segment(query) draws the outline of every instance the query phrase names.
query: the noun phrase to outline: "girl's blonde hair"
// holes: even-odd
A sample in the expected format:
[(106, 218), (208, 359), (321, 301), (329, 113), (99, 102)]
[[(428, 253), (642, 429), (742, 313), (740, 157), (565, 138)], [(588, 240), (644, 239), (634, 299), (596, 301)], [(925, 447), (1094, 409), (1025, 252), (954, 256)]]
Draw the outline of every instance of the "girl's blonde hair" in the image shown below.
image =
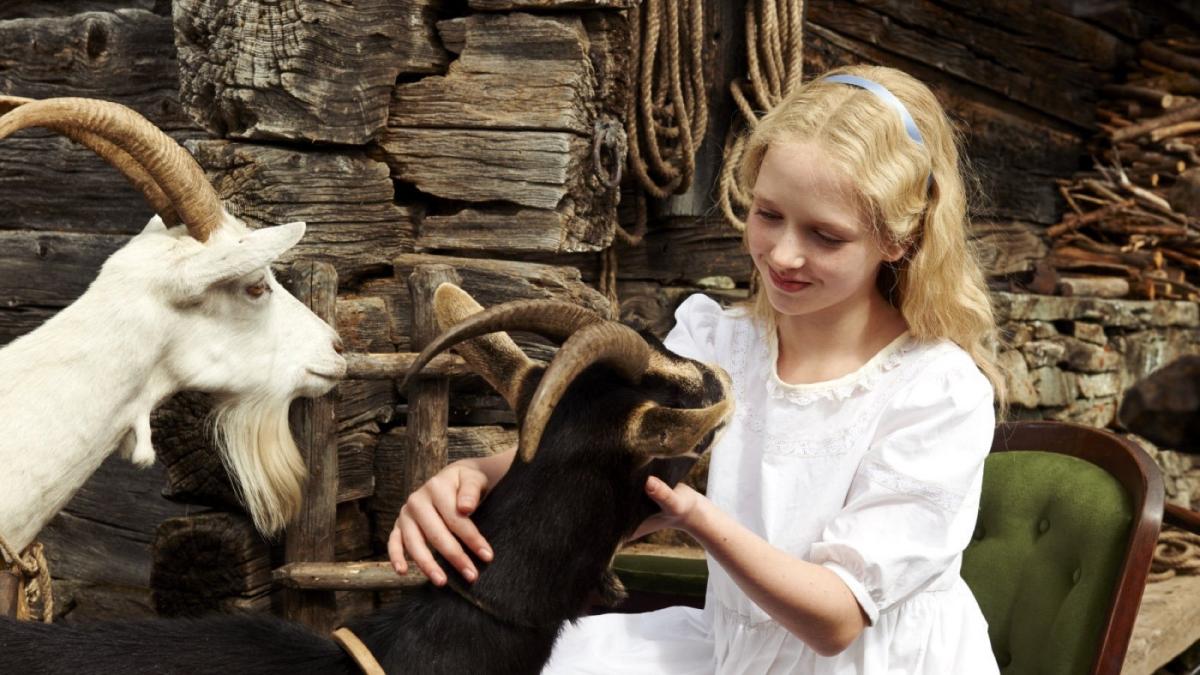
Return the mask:
[[(967, 192), (959, 156), (957, 133), (930, 88), (900, 70), (877, 66), (851, 66), (830, 71), (827, 75), (848, 74), (870, 79), (889, 89), (906, 107), (923, 137), (923, 147), (909, 137), (898, 112), (867, 89), (816, 79), (801, 86), (767, 114), (751, 132), (739, 171), (743, 185), (753, 186), (767, 148), (775, 142), (813, 142), (848, 176), (852, 177), (862, 209), (869, 215), (881, 244), (895, 243), (906, 247), (905, 257), (895, 263), (884, 263), (879, 278), (880, 291), (900, 310), (914, 338), (928, 340), (945, 337), (967, 351), (992, 385), (1002, 414), (1007, 400), (1004, 376), (997, 364), (997, 328), (986, 283), (973, 246), (968, 239)], [(775, 325), (774, 312), (760, 283), (749, 303), (754, 316), (769, 326)]]

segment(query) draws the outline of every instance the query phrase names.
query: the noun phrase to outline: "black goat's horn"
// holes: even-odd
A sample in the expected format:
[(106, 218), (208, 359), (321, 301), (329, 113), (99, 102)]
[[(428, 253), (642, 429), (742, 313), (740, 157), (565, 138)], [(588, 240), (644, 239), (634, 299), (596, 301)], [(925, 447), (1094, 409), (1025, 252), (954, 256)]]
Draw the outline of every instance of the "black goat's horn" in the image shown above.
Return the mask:
[[(528, 331), (559, 341), (565, 340), (582, 327), (604, 320), (590, 310), (558, 300), (520, 300), (501, 304), (471, 314), (445, 330), (425, 347), (409, 369), (401, 388), (431, 359), (442, 351), (471, 339), (502, 331)], [(459, 350), (475, 372), (485, 378), (519, 416), (526, 409), (520, 395), (525, 376), (534, 363), (506, 335), (493, 335), (483, 344), (478, 346), (462, 345)], [(436, 311), (440, 321), (450, 321), (478, 306), (470, 296), (452, 284), (442, 284), (435, 292)]]
[(650, 403), (636, 410), (626, 425), (625, 442), (630, 449), (649, 458), (678, 456), (690, 453), (708, 433), (725, 421), (732, 409), (732, 400), (724, 399), (708, 407), (691, 409), (668, 407)]
[[(132, 179), (145, 194), (145, 185), (153, 185), (164, 194), (174, 214), (187, 225), (190, 235), (202, 242), (221, 224), (224, 212), (220, 199), (199, 166), (189, 153), (152, 123), (128, 107), (108, 101), (69, 97), (30, 101), (16, 106), (0, 118), (0, 139), (24, 128), (39, 126), (64, 134), (90, 147), (128, 176), (140, 168), (150, 182)], [(97, 136), (120, 150), (120, 154), (107, 156), (88, 140)], [(124, 157), (133, 161), (123, 167)]]
[(519, 456), (526, 462), (531, 461), (537, 450), (544, 429), (561, 396), (579, 374), (594, 364), (604, 363), (618, 370), (628, 381), (637, 382), (650, 364), (651, 349), (643, 338), (630, 328), (614, 321), (603, 321), (584, 326), (566, 341), (547, 369), (530, 401), (519, 435)]

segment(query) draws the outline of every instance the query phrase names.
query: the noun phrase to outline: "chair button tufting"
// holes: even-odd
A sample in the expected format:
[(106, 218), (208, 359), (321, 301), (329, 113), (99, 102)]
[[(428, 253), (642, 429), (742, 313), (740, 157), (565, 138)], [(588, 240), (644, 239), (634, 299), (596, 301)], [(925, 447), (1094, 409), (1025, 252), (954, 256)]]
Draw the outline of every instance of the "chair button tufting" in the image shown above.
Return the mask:
[(997, 664), (1000, 668), (1004, 668), (1008, 667), (1011, 663), (1012, 659), (1011, 653), (1005, 652), (997, 656)]
[(1076, 568), (1073, 573), (1072, 580), (1073, 584), (1078, 584), (1081, 579), (1082, 573), (1080, 568)]
[(1038, 523), (1038, 532), (1042, 534), (1046, 533), (1050, 529), (1050, 524), (1047, 519), (1043, 518)]
[(971, 538), (975, 541), (981, 541), (985, 533), (984, 529), (982, 525), (977, 525)]

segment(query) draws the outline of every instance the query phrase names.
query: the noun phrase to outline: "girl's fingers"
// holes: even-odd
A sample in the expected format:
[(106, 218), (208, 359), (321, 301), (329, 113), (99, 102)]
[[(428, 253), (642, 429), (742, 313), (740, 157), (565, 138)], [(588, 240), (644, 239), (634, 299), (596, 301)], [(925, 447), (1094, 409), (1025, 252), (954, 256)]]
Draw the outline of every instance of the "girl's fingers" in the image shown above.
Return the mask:
[(426, 545), (418, 527), (412, 519), (403, 519), (400, 523), (401, 532), (406, 541), (407, 549), (413, 560), (431, 582), (438, 586), (444, 585), (446, 581), (446, 575), (436, 563), (430, 550)]
[(431, 546), (445, 558), (447, 562), (460, 572), (465, 580), (474, 581), (478, 575), (470, 559), (464, 551), (458, 539), (453, 535), (448, 527), (449, 523), (444, 518), (444, 514), (437, 509), (435, 504), (425, 501), (420, 501), (405, 505), (424, 537), (424, 543)]
[(408, 570), (408, 566), (404, 554), (403, 540), (399, 525), (399, 516), (392, 529), (389, 535), (387, 546), (388, 555), (393, 567), (398, 574), (406, 574)]

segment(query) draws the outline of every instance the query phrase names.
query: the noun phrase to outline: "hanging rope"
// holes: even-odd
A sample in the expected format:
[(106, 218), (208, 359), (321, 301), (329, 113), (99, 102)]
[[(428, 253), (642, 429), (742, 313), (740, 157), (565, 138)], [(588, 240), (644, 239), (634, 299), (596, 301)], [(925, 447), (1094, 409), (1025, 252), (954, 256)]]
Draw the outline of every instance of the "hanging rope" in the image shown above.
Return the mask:
[[(737, 174), (745, 149), (747, 132), (756, 127), (760, 114), (776, 106), (800, 83), (803, 67), (802, 42), (803, 18), (803, 0), (748, 0), (745, 7), (748, 78), (736, 80), (730, 84), (731, 93), (741, 115), (742, 125), (732, 124), (726, 135), (718, 201), (728, 223), (741, 232), (745, 227), (745, 215), (752, 203), (748, 187), (740, 184)], [(747, 87), (753, 98), (753, 104), (743, 89)]]
[[(31, 605), (42, 599), (41, 622), (52, 623), (54, 605), (51, 579), (42, 544), (37, 542), (30, 545), (19, 556), (0, 534), (0, 559), (10, 567), (10, 571), (18, 577), (18, 602), (16, 619), (21, 620), (32, 619)], [(31, 585), (30, 580), (36, 583)]]
[[(704, 17), (702, 0), (646, 0), (630, 9), (633, 26), (631, 52), (636, 60), (636, 81), (627, 103), (625, 139), (607, 142), (627, 153), (628, 170), (636, 180), (635, 226), (631, 232), (617, 224), (615, 240), (627, 246), (637, 246), (644, 240), (647, 226), (646, 194), (660, 200), (687, 190), (694, 179), (696, 150), (702, 143), (708, 124), (707, 91), (703, 75)], [(611, 246), (601, 254), (600, 288), (612, 305), (615, 317), (619, 317), (619, 302), (616, 286), (617, 259), (615, 248)], [(598, 138), (593, 160), (598, 166), (600, 142)], [(605, 169), (600, 178), (611, 180), (611, 174)]]
[(1200, 535), (1173, 528), (1163, 530), (1160, 534), (1151, 565), (1151, 570), (1147, 578), (1151, 582), (1161, 581), (1172, 578), (1178, 574), (1195, 574), (1200, 572)]

